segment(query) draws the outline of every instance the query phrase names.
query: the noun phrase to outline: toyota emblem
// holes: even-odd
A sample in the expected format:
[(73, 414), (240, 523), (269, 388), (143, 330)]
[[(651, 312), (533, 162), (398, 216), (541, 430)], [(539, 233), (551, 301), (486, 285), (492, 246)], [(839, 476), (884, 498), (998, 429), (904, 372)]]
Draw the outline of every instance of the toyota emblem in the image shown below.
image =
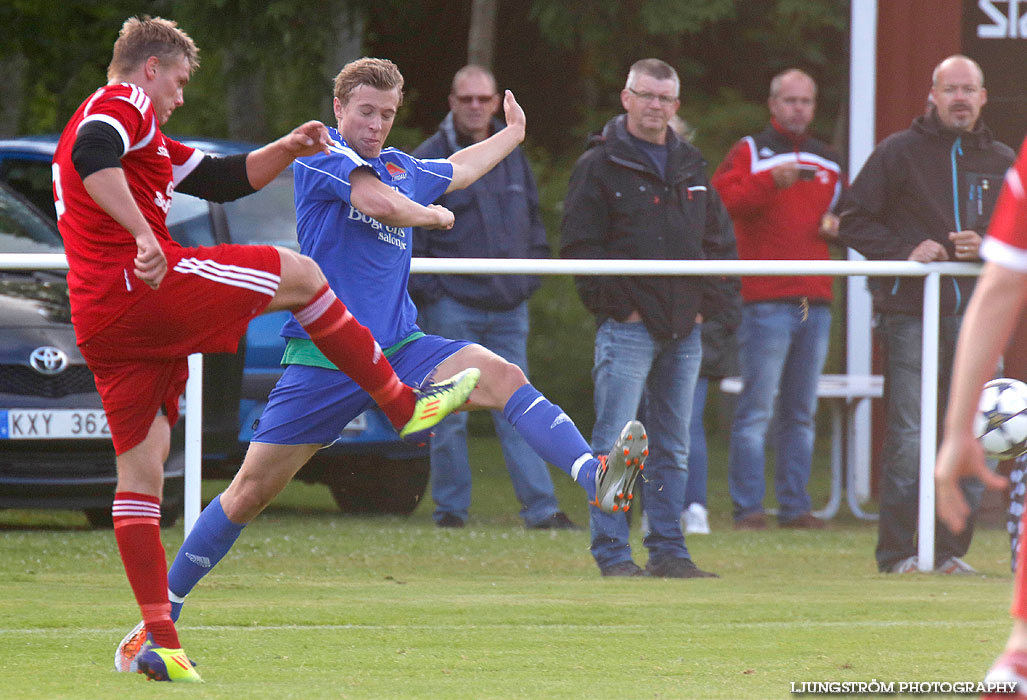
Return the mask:
[(45, 346), (34, 349), (30, 355), (30, 364), (39, 373), (50, 376), (59, 374), (67, 368), (69, 361), (67, 354), (58, 348), (50, 346)]

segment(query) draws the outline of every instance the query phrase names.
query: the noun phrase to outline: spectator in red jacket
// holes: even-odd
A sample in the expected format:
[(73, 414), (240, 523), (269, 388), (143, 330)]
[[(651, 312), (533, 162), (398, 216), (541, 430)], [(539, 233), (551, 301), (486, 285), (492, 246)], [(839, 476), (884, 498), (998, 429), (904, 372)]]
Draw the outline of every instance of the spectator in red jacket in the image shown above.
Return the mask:
[[(729, 456), (729, 483), (736, 529), (763, 529), (767, 526), (763, 506), (765, 441), (777, 398), (775, 493), (779, 505), (778, 524), (782, 527), (818, 529), (825, 523), (811, 514), (811, 501), (807, 489), (811, 466), (818, 381), (827, 352), (832, 294), (832, 278), (806, 275), (782, 277), (742, 277), (743, 314), (738, 334), (739, 360), (743, 381), (732, 428)], [(831, 211), (837, 201), (843, 179), (838, 157), (828, 145), (807, 133), (815, 112), (816, 86), (812, 78), (801, 70), (789, 69), (772, 78), (768, 103), (772, 123), (761, 133), (741, 139), (717, 170), (712, 181), (733, 219), (740, 259), (828, 260), (828, 243), (837, 237), (838, 218)]]

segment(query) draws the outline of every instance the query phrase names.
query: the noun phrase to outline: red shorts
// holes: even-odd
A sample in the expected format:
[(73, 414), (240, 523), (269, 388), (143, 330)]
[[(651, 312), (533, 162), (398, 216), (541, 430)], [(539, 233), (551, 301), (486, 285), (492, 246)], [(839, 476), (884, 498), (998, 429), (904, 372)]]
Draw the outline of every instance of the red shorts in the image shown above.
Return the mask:
[(120, 455), (144, 440), (162, 404), (171, 426), (178, 420), (180, 399), (188, 376), (187, 356), (192, 353), (235, 352), (250, 320), (264, 311), (277, 291), (281, 264), (278, 251), (270, 246), (222, 245), (218, 246), (164, 250), (168, 259), (168, 272), (157, 290), (149, 290), (119, 318), (78, 347), (96, 379), (116, 451)]

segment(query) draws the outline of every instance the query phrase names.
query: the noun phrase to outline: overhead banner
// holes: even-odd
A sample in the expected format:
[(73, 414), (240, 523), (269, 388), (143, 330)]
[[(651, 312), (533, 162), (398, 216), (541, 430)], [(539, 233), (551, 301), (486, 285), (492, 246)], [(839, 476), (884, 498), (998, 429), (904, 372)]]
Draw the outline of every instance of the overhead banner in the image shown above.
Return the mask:
[(1027, 131), (1027, 0), (963, 0), (962, 40), (963, 53), (977, 61), (983, 69), (989, 102), (984, 113), (986, 123), (991, 127), (1000, 141), (1018, 149)]

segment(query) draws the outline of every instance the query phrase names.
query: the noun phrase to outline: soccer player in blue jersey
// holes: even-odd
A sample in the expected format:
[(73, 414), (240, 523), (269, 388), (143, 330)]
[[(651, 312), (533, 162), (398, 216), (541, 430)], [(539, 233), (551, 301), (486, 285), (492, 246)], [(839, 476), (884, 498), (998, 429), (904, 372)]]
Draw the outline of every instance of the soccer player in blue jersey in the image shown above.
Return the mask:
[[(320, 263), (332, 289), (358, 320), (369, 327), (400, 378), (410, 385), (446, 378), (472, 367), (480, 368), (481, 376), (466, 408), (500, 409), (521, 436), (544, 459), (570, 475), (585, 489), (590, 502), (608, 512), (628, 510), (633, 486), (648, 454), (646, 432), (638, 421), (627, 422), (609, 455), (596, 458), (570, 418), (535, 389), (518, 367), (477, 344), (423, 334), (416, 325), (416, 309), (407, 292), (411, 253), (411, 227), (450, 229), (455, 222), (451, 211), (431, 203), (441, 194), (469, 186), (513, 151), (525, 135), (525, 115), (509, 90), (503, 99), (507, 125), (489, 138), (440, 160), (420, 160), (384, 145), (402, 99), (403, 77), (391, 61), (364, 57), (346, 65), (335, 79), (333, 104), (339, 130), (329, 130), (336, 143), (327, 153), (297, 160), (294, 166), (298, 233), (302, 252)], [(288, 344), (283, 363), (287, 368), (271, 394), (243, 464), (228, 488), (206, 507), (178, 553), (168, 576), (173, 619), (177, 620), (186, 594), (228, 551), (245, 525), (263, 510), (320, 447), (333, 441), (349, 421), (371, 405), (371, 398), (335, 366), (310, 341), (299, 318), (282, 328)], [(116, 666), (127, 666), (147, 634), (141, 622), (122, 642), (116, 654)]]

